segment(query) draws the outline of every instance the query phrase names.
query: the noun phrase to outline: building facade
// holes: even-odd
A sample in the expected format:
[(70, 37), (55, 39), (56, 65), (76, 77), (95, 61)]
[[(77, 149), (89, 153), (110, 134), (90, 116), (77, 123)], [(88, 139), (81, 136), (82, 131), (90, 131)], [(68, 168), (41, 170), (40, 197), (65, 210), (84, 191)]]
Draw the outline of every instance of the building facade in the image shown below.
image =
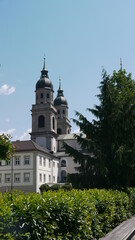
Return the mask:
[(68, 174), (77, 172), (76, 168), (78, 165), (74, 163), (73, 159), (67, 155), (64, 151), (63, 146), (63, 141), (64, 141), (78, 150), (80, 147), (77, 143), (76, 139), (74, 138), (74, 134), (71, 134), (71, 126), (70, 122), (68, 118), (68, 103), (64, 95), (63, 91), (61, 87), (61, 81), (59, 78), (59, 87), (56, 98), (54, 99), (54, 94), (53, 85), (49, 77), (48, 72), (45, 65), (45, 59), (44, 57), (43, 69), (41, 70), (41, 74), (40, 79), (36, 82), (35, 91), (35, 102), (32, 106), (31, 112), (32, 118), (32, 125), (31, 140), (25, 141), (17, 141), (13, 143), (15, 150), (15, 154), (10, 160), (7, 165), (4, 160), (0, 161), (0, 191), (4, 192), (13, 189), (21, 190), (27, 192), (40, 192), (39, 187), (44, 183), (50, 184), (54, 184), (60, 182), (66, 182)]
[(54, 91), (53, 89), (53, 85), (50, 79), (49, 78), (48, 71), (46, 70), (45, 63), (45, 58), (44, 60), (43, 69), (42, 69), (40, 78), (37, 82), (36, 84), (35, 95), (35, 104), (32, 105), (32, 125), (31, 140), (32, 140), (41, 146), (53, 152), (57, 152), (57, 136), (60, 134), (69, 134), (71, 130), (71, 127), (70, 122), (68, 118), (68, 104), (64, 96), (63, 91), (61, 88), (61, 84), (60, 83), (57, 96), (54, 101), (54, 99), (53, 95)]
[(41, 147), (34, 142), (30, 140), (26, 141), (19, 141), (13, 142), (13, 145), (15, 149), (15, 153), (11, 159), (7, 163), (3, 160), (0, 161), (0, 191), (4, 192), (6, 191), (7, 192), (11, 190), (21, 190), (27, 192), (40, 192), (40, 186), (45, 183), (50, 184), (54, 184), (58, 182), (59, 162), (59, 160), (51, 154), (48, 150)]

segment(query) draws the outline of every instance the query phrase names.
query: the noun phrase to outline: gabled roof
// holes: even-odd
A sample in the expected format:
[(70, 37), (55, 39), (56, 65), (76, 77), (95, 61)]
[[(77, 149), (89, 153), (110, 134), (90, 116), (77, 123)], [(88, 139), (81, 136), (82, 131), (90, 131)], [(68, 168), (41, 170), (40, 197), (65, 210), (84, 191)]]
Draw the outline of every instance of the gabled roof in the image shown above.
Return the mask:
[(49, 154), (51, 157), (52, 155), (49, 150), (40, 146), (33, 141), (31, 140), (22, 141), (16, 140), (18, 141), (13, 141), (12, 143), (15, 148), (15, 152), (28, 151), (39, 151)]
[(75, 135), (78, 135), (83, 138), (86, 138), (86, 135), (80, 132), (76, 133), (64, 134), (59, 135), (57, 139), (58, 140), (75, 140), (76, 139)]

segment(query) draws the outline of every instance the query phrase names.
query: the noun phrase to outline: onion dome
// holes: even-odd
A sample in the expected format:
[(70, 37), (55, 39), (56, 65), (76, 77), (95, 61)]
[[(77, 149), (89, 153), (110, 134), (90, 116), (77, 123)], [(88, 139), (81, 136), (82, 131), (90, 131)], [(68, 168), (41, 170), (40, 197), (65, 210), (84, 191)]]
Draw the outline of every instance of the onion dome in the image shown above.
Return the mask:
[(59, 88), (57, 92), (57, 96), (54, 101), (54, 106), (65, 105), (67, 106), (68, 105), (67, 101), (64, 96), (63, 91), (61, 88), (61, 79), (59, 79)]
[(38, 89), (45, 88), (49, 88), (53, 90), (53, 85), (50, 79), (49, 78), (48, 72), (45, 68), (45, 57), (44, 60), (43, 68), (41, 72), (41, 76), (39, 80), (37, 81), (36, 86), (36, 91)]

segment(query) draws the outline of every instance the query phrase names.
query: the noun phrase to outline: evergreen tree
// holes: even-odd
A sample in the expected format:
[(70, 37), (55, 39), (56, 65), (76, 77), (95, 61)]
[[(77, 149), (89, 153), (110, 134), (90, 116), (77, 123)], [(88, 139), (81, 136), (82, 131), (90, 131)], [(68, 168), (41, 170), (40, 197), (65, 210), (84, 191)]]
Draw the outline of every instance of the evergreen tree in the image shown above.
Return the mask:
[(64, 144), (66, 151), (69, 155), (74, 157), (74, 161), (81, 165), (78, 169), (82, 177), (78, 177), (82, 181), (83, 187), (123, 187), (130, 186), (134, 180), (135, 172), (135, 82), (131, 79), (131, 74), (127, 74), (126, 71), (121, 68), (118, 72), (114, 71), (112, 76), (107, 75), (106, 71), (103, 70), (102, 76), (102, 80), (100, 84), (100, 94), (97, 96), (99, 100), (100, 104), (95, 106), (93, 109), (87, 109), (95, 116), (91, 123), (80, 112), (76, 112), (77, 119), (73, 120), (80, 129), (87, 137), (82, 139), (81, 135), (75, 135), (79, 144), (82, 146), (82, 152), (78, 152), (78, 151), (65, 144)]

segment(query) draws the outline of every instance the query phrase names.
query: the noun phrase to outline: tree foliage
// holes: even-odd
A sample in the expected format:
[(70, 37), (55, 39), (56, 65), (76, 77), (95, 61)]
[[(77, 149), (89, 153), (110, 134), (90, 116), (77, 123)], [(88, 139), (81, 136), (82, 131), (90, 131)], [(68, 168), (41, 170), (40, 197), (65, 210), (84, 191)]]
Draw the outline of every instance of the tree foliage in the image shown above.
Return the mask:
[(87, 109), (94, 115), (94, 119), (90, 122), (80, 113), (76, 112), (77, 119), (72, 120), (80, 127), (80, 131), (86, 135), (85, 139), (78, 135), (75, 136), (82, 148), (82, 152), (78, 152), (78, 151), (65, 144), (64, 144), (67, 153), (74, 157), (74, 161), (79, 163), (81, 165), (78, 169), (82, 176), (82, 180), (85, 187), (95, 186), (100, 187), (121, 187), (130, 186), (134, 180), (135, 172), (135, 82), (131, 79), (131, 74), (127, 74), (126, 71), (121, 68), (118, 72), (114, 71), (111, 77), (106, 72), (104, 69), (102, 75), (102, 80), (100, 84), (100, 94), (97, 96), (99, 100), (99, 105), (95, 105), (93, 109)]
[(3, 159), (7, 161), (9, 160), (13, 153), (13, 147), (11, 142), (10, 137), (9, 135), (1, 134), (0, 137), (0, 159)]

